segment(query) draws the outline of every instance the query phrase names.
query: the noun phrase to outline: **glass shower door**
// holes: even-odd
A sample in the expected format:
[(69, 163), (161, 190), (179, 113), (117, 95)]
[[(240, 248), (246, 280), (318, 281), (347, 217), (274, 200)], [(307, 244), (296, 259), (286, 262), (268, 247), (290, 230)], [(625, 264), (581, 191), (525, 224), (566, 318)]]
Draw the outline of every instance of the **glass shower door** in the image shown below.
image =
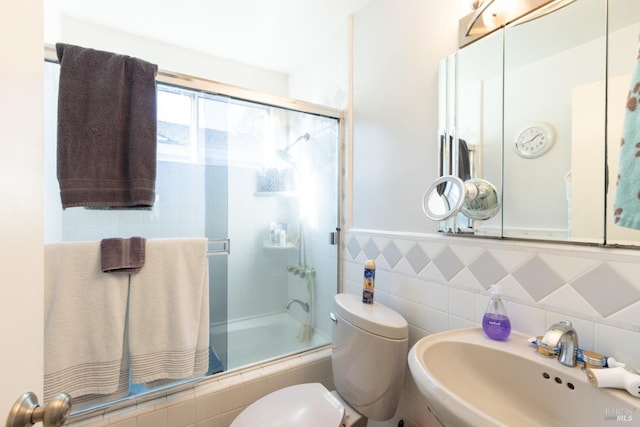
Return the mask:
[[(158, 128), (156, 200), (152, 209), (143, 211), (101, 210), (77, 208), (62, 210), (56, 176), (56, 117), (58, 64), (46, 63), (45, 160), (45, 243), (95, 241), (110, 237), (142, 236), (148, 239), (193, 237), (205, 237), (210, 240), (209, 273), (211, 356), (209, 374), (230, 370), (295, 353), (330, 343), (331, 326), (329, 316), (338, 281), (338, 246), (330, 243), (329, 235), (339, 227), (339, 155), (341, 125), (339, 117), (303, 111), (217, 94), (185, 85), (157, 83)], [(230, 239), (230, 254), (216, 255), (215, 241)], [(143, 385), (130, 385), (130, 396), (150, 391)]]

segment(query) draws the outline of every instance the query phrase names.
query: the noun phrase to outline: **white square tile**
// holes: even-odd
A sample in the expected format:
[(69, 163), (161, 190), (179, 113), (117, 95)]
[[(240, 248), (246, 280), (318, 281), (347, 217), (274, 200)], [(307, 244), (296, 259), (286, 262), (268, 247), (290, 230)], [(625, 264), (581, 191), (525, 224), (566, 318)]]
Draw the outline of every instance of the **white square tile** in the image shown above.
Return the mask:
[(137, 422), (137, 427), (168, 427), (167, 412), (167, 408), (163, 409), (139, 416), (138, 415)]
[(187, 426), (196, 422), (196, 417), (195, 402), (192, 398), (192, 400), (184, 402), (174, 405), (167, 407), (167, 420), (168, 426), (173, 427), (178, 427)]
[(422, 329), (427, 329), (427, 308), (425, 305), (419, 304), (408, 300), (407, 305), (407, 310), (403, 315), (409, 324), (416, 326)]
[(437, 309), (441, 311), (449, 311), (449, 295), (450, 287), (431, 282), (427, 282), (426, 305), (433, 308)]
[(545, 320), (546, 314), (544, 309), (520, 304), (513, 302), (508, 302), (507, 305), (508, 316), (511, 322), (512, 330), (514, 330), (533, 337), (544, 335), (546, 328), (546, 324)]
[(109, 424), (109, 427), (137, 427), (137, 420), (134, 416), (134, 418), (131, 418), (119, 421), (112, 423)]
[(607, 356), (614, 357), (617, 361), (625, 363), (636, 370), (640, 370), (640, 333), (601, 324), (595, 324), (595, 351)]
[(473, 322), (476, 317), (475, 314), (475, 295), (474, 293), (457, 289), (450, 289), (449, 294), (449, 313)]
[(229, 387), (221, 392), (222, 404), (222, 409), (223, 413), (237, 409), (245, 406), (245, 400), (244, 385), (237, 385), (235, 386)]
[(198, 397), (195, 400), (196, 420), (199, 421), (220, 415), (223, 411), (222, 410), (222, 392), (215, 392), (217, 393), (212, 393)]
[(267, 395), (269, 391), (267, 384), (267, 380), (265, 378), (261, 378), (261, 379), (250, 381), (244, 385), (245, 389), (245, 396), (244, 400), (245, 406), (250, 405), (250, 404)]
[(402, 276), (402, 288), (399, 288), (400, 292), (396, 294), (404, 297), (408, 300), (415, 302), (419, 304), (426, 305), (427, 295), (427, 283), (414, 277), (410, 277)]
[(86, 419), (68, 424), (68, 427), (82, 427), (89, 426), (94, 427), (92, 426), (100, 427), (108, 425), (108, 420), (101, 415), (97, 416)]
[(446, 331), (449, 329), (449, 319), (448, 313), (428, 307), (427, 306), (426, 314), (426, 318), (425, 329), (430, 333), (436, 333)]
[(450, 330), (466, 328), (478, 327), (478, 324), (470, 320), (460, 317), (453, 315), (449, 315), (449, 328)]

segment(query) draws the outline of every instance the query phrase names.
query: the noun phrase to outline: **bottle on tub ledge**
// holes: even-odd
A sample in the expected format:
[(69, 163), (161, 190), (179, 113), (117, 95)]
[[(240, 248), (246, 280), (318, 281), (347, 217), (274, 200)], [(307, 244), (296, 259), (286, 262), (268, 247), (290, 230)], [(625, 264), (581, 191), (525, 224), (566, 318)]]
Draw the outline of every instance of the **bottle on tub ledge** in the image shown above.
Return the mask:
[(484, 331), (487, 336), (495, 340), (505, 340), (510, 336), (511, 328), (510, 319), (508, 318), (506, 310), (500, 296), (500, 289), (498, 285), (493, 285), (491, 288), (490, 299), (482, 321), (482, 326)]
[(375, 273), (376, 264), (374, 260), (369, 260), (365, 263), (364, 270), (364, 276), (362, 296), (362, 302), (366, 304), (373, 304), (374, 300)]

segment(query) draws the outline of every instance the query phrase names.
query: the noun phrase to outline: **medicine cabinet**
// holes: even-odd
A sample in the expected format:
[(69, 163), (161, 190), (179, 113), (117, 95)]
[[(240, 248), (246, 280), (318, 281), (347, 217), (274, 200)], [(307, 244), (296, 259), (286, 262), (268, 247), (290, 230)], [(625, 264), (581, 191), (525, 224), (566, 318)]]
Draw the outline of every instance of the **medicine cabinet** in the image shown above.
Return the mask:
[(613, 207), (622, 125), (633, 68), (638, 55), (638, 38), (640, 34), (640, 3), (636, 0), (576, 0), (546, 15), (513, 22), (466, 46), (441, 61), (440, 70), (439, 129), (440, 175), (452, 175), (465, 179), (482, 179), (491, 182), (501, 196), (500, 213), (487, 220), (470, 219), (461, 214), (439, 222), (440, 231), (457, 234), (607, 245), (640, 245), (640, 231), (614, 226)]

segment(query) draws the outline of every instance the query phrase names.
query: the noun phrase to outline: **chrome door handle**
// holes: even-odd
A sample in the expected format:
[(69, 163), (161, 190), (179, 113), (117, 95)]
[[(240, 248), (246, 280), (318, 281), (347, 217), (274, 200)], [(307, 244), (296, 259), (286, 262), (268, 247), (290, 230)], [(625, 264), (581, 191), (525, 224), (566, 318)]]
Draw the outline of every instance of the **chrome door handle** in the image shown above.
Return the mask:
[(38, 400), (35, 394), (31, 392), (25, 392), (14, 404), (8, 416), (6, 423), (6, 427), (29, 427), (38, 422), (43, 422), (44, 427), (61, 427), (65, 422), (67, 417), (71, 410), (71, 397), (65, 393), (60, 393), (56, 395), (43, 407), (38, 404)]

